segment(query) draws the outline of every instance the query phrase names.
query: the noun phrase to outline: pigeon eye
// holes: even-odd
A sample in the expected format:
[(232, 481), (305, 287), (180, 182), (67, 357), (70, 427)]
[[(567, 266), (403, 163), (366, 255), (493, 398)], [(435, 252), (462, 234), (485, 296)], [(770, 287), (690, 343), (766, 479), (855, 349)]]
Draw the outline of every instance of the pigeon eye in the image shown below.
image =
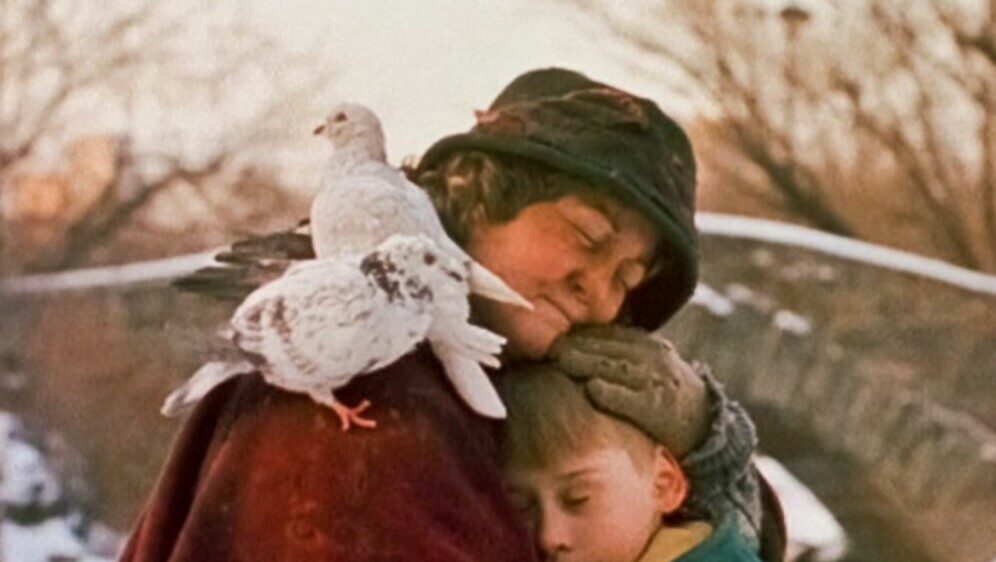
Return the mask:
[(437, 260), (436, 256), (430, 253), (426, 253), (425, 255), (424, 253), (424, 263), (427, 265), (433, 265), (436, 261)]
[(333, 119), (333, 122), (338, 123), (344, 122), (348, 119), (347, 118), (346, 114), (343, 112), (338, 112)]

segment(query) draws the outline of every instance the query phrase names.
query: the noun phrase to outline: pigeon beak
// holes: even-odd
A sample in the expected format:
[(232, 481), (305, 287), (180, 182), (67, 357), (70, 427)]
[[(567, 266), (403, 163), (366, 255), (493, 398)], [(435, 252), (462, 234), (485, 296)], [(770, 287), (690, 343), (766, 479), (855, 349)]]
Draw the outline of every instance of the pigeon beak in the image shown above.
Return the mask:
[(323, 124), (315, 128), (313, 132), (314, 135), (320, 135), (325, 130), (326, 126)]
[(469, 282), (470, 292), (495, 301), (511, 304), (532, 311), (535, 307), (529, 301), (509, 287), (502, 279), (479, 264), (472, 262), (469, 269)]

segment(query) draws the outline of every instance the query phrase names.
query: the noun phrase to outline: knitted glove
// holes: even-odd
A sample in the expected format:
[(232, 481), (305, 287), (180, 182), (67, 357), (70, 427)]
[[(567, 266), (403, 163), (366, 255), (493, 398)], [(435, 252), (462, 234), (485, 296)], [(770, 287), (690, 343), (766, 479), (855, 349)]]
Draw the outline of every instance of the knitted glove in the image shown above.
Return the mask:
[(709, 414), (712, 424), (705, 441), (680, 461), (690, 483), (690, 492), (683, 508), (685, 513), (692, 517), (706, 517), (715, 522), (727, 513), (734, 513), (742, 535), (756, 548), (759, 542), (762, 513), (757, 471), (752, 459), (757, 442), (756, 430), (749, 416), (742, 406), (728, 397), (720, 384), (711, 374), (706, 366), (696, 363), (692, 367), (706, 384), (709, 398)]
[(628, 421), (668, 448), (675, 457), (681, 459), (704, 440), (710, 427), (707, 390), (704, 381), (679, 356), (671, 343), (659, 335), (651, 334), (637, 328), (619, 325), (604, 325), (581, 328), (559, 339), (551, 350), (551, 355), (561, 369), (575, 378), (587, 380), (586, 390), (593, 403), (599, 408)]

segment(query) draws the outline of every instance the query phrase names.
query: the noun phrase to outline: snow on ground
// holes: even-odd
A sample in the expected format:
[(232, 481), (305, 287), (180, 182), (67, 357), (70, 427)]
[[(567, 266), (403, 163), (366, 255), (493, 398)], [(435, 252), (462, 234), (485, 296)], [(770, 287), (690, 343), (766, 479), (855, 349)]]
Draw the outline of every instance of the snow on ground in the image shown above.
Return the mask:
[(24, 431), (18, 419), (9, 414), (3, 412), (0, 416), (0, 428), (4, 441), (2, 464), (2, 482), (0, 482), (0, 500), (6, 506), (26, 506), (30, 505), (47, 506), (55, 504), (61, 494), (61, 487), (38, 449), (24, 441), (18, 435)]
[(789, 310), (782, 309), (776, 312), (772, 322), (781, 330), (800, 336), (809, 334), (812, 330), (812, 325), (809, 320)]
[(53, 518), (36, 525), (24, 526), (9, 522), (4, 522), (0, 531), (0, 538), (3, 544), (2, 556), (4, 561), (15, 562), (49, 562), (56, 560), (67, 562), (111, 562), (113, 558), (99, 556), (90, 552), (87, 546), (74, 532), (66, 518)]
[(699, 283), (696, 287), (690, 302), (695, 305), (702, 306), (715, 316), (722, 317), (729, 316), (734, 310), (735, 306), (733, 302), (719, 293), (710, 286), (704, 283)]
[(842, 559), (848, 550), (848, 541), (844, 530), (831, 513), (805, 485), (798, 480), (783, 466), (772, 458), (759, 455), (755, 460), (757, 467), (774, 489), (780, 499), (785, 515), (788, 538), (788, 561), (796, 560), (805, 555), (805, 560), (815, 562), (834, 562)]
[(2, 475), (0, 482), (0, 500), (3, 506), (4, 517), (0, 529), (0, 550), (4, 562), (49, 562), (54, 560), (81, 562), (112, 561), (121, 542), (120, 537), (99, 524), (91, 524), (67, 497), (64, 488), (39, 447), (32, 443), (18, 417), (0, 411), (0, 468)]
[(730, 283), (725, 286), (725, 296), (732, 302), (736, 304), (748, 305), (762, 311), (770, 311), (773, 306), (771, 299), (768, 297), (757, 293), (741, 283)]

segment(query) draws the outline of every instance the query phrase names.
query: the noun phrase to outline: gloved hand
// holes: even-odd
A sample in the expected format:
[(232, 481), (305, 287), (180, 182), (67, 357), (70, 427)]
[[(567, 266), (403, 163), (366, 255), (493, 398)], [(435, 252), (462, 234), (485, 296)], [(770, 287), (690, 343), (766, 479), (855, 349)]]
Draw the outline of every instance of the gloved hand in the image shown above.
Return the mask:
[(573, 377), (586, 380), (586, 391), (593, 403), (602, 410), (629, 421), (665, 446), (679, 459), (701, 444), (710, 430), (710, 405), (706, 386), (702, 378), (680, 357), (672, 344), (661, 336), (632, 327), (616, 325), (583, 327), (562, 337), (553, 346), (550, 353), (560, 368)]
[(671, 343), (659, 335), (620, 325), (605, 325), (578, 329), (562, 337), (551, 349), (551, 356), (562, 370), (573, 377), (584, 380), (587, 394), (596, 407), (630, 422), (664, 445), (679, 459), (692, 487), (682, 511), (692, 519), (706, 518), (717, 524), (729, 514), (734, 514), (738, 528), (748, 543), (757, 546), (761, 520), (761, 501), (756, 473), (750, 460), (757, 442), (754, 425), (741, 405), (727, 397), (721, 385), (703, 364), (689, 365), (682, 360)]

